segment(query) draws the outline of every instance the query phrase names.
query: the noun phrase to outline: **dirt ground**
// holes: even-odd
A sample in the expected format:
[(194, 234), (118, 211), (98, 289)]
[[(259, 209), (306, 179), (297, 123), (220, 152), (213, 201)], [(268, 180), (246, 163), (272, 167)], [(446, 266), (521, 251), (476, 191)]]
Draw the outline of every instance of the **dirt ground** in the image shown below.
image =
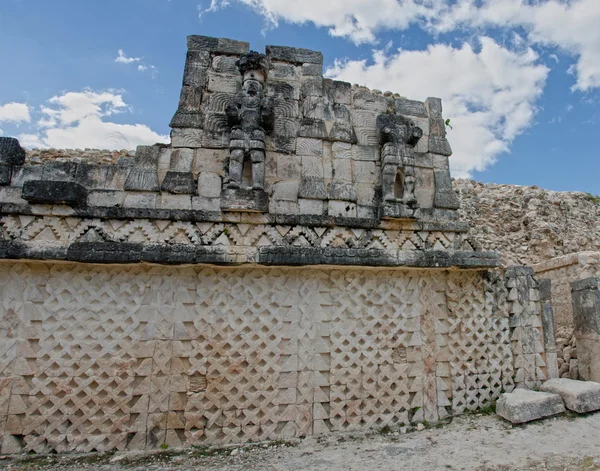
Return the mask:
[(289, 442), (272, 442), (243, 447), (213, 448), (194, 448), (147, 453), (133, 452), (105, 454), (0, 457), (0, 469), (15, 470), (47, 470), (140, 471), (144, 470), (161, 471), (272, 471), (305, 471), (445, 470), (492, 470), (496, 471), (531, 470), (573, 471), (600, 470), (600, 412), (583, 416), (568, 415), (514, 427), (494, 415), (471, 415), (460, 417), (445, 425), (407, 433), (383, 431), (367, 433), (348, 433), (308, 438)]

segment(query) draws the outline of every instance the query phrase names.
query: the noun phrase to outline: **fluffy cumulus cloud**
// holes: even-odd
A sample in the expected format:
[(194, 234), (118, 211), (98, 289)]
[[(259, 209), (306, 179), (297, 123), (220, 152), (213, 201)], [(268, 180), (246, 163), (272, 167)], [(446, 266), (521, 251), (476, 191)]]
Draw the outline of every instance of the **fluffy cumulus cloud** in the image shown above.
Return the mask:
[(211, 0), (210, 7), (201, 10), (201, 14), (217, 10), (235, 1), (246, 5), (265, 17), (269, 27), (275, 27), (282, 21), (301, 24), (309, 22), (317, 26), (328, 28), (331, 35), (345, 37), (358, 44), (377, 42), (377, 33), (386, 30), (404, 30), (413, 23), (434, 34), (459, 30), (471, 30), (488, 27), (503, 28), (514, 32), (524, 30), (524, 37), (516, 35), (522, 43), (556, 47), (574, 56), (577, 62), (571, 70), (576, 78), (574, 88), (585, 90), (600, 86), (600, 2), (596, 0), (373, 0), (331, 0), (324, 2), (317, 0), (294, 2), (287, 0)]
[(542, 90), (549, 70), (546, 66), (539, 64), (537, 55), (531, 48), (516, 52), (504, 48), (488, 37), (480, 37), (477, 50), (467, 43), (457, 48), (441, 44), (433, 45), (422, 51), (399, 50), (390, 54), (382, 50), (375, 51), (371, 62), (360, 60), (337, 61), (326, 73), (331, 77), (380, 89), (396, 91), (407, 97), (423, 100), (428, 96), (437, 96), (443, 99), (445, 117), (450, 118), (453, 129), (449, 130), (449, 136), (454, 152), (451, 162), (455, 176), (466, 176), (474, 170), (482, 170), (495, 161), (498, 155), (507, 151), (512, 140), (529, 126), (536, 111), (535, 103)]
[(125, 103), (121, 92), (112, 90), (106, 91), (85, 90), (80, 92), (66, 92), (49, 100), (47, 106), (41, 106), (37, 113), (39, 117), (36, 122), (36, 128), (34, 132), (25, 132), (17, 136), (23, 145), (27, 147), (76, 148), (105, 148), (109, 149), (134, 148), (138, 145), (149, 144), (168, 141), (168, 136), (161, 135), (151, 130), (148, 126), (140, 124), (121, 124), (110, 121), (111, 116), (120, 113), (130, 112), (131, 108)]
[(30, 110), (29, 106), (23, 103), (18, 103), (14, 102), (12, 103), (8, 103), (0, 106), (0, 122), (17, 123), (27, 123), (31, 121)]

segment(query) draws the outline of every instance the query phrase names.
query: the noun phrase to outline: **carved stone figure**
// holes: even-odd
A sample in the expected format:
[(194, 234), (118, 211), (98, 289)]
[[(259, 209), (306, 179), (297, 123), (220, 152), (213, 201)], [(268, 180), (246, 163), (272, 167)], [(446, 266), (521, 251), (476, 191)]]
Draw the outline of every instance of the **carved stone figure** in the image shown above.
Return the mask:
[(422, 136), (424, 132), (413, 121), (401, 115), (389, 114), (380, 114), (376, 122), (380, 145), (382, 146), (381, 157), (383, 202), (390, 202), (401, 203), (411, 208), (417, 209), (418, 205), (414, 192), (415, 188), (414, 147)]
[(225, 185), (229, 188), (237, 189), (242, 186), (243, 167), (245, 158), (249, 158), (252, 165), (252, 189), (264, 190), (265, 132), (271, 130), (273, 125), (273, 107), (271, 102), (263, 96), (264, 85), (268, 71), (268, 62), (265, 55), (252, 51), (239, 59), (236, 64), (243, 77), (242, 92), (230, 101), (226, 108), (229, 125), (231, 126), (230, 145), (229, 175)]

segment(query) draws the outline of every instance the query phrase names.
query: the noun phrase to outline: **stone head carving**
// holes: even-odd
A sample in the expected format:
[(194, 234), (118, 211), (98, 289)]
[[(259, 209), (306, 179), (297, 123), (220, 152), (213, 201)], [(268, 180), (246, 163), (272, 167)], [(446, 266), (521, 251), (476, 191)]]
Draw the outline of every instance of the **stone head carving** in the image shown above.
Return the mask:
[(423, 135), (423, 131), (411, 120), (402, 115), (390, 114), (382, 114), (377, 117), (376, 124), (381, 148), (382, 190), (384, 202), (403, 204), (412, 209), (416, 209), (418, 204), (414, 194), (416, 180), (415, 177), (413, 149)]

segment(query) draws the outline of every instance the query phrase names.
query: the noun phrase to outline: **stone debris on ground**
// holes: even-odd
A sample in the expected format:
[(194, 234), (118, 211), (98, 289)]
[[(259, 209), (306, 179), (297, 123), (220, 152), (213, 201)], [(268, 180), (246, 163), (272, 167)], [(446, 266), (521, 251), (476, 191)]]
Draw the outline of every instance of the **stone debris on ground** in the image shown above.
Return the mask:
[(600, 409), (600, 384), (592, 381), (579, 381), (561, 378), (556, 378), (548, 381), (539, 388), (543, 391), (560, 395), (567, 409), (579, 413), (585, 413), (598, 410)]
[(520, 389), (516, 389), (512, 392), (503, 394), (498, 401), (496, 407), (496, 413), (503, 418), (514, 424), (519, 424), (528, 422), (551, 416), (565, 412), (565, 407), (561, 398), (558, 394)]
[(600, 429), (600, 412), (579, 416), (565, 415), (522, 425), (514, 426), (492, 415), (475, 414), (458, 417), (448, 424), (433, 427), (424, 424), (425, 429), (419, 433), (414, 426), (405, 434), (387, 429), (368, 433), (341, 433), (297, 439), (287, 442), (280, 441), (224, 448), (195, 447), (184, 449), (149, 452), (127, 452), (94, 454), (26, 455), (15, 457), (0, 457), (0, 468), (12, 471), (193, 471), (309, 471), (419, 470), (436, 471), (460, 470), (467, 471), (579, 471), (600, 469), (600, 441), (597, 437)]

